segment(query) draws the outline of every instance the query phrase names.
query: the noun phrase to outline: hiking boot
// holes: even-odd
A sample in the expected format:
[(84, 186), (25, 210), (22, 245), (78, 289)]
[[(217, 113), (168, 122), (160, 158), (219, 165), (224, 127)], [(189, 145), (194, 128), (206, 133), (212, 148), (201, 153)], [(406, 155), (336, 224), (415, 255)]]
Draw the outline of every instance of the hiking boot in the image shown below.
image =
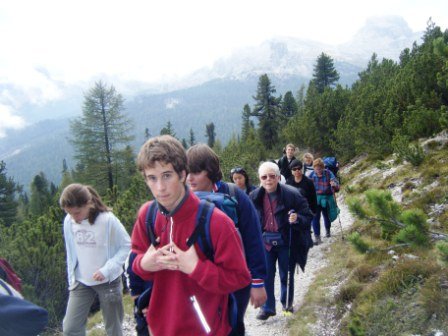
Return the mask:
[(269, 317), (274, 316), (277, 314), (275, 313), (270, 312), (262, 310), (261, 310), (256, 317), (259, 320), (267, 320)]
[(327, 231), (326, 233), (326, 237), (329, 238), (331, 237), (331, 235), (330, 231)]
[(316, 236), (315, 234), (315, 238), (314, 243), (316, 245), (318, 245), (322, 243), (321, 238), (320, 236)]

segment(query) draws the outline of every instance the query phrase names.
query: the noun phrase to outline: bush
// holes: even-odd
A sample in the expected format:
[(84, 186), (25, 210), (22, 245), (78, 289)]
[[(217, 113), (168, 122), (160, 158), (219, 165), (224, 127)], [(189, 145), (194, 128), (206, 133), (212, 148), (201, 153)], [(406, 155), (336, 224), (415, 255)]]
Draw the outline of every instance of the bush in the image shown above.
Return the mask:
[(55, 207), (48, 210), (48, 215), (20, 223), (15, 223), (10, 227), (2, 230), (2, 243), (0, 247), (0, 254), (10, 261), (18, 275), (22, 278), (23, 294), (26, 299), (47, 309), (49, 316), (49, 328), (56, 328), (60, 326), (65, 310), (67, 299), (67, 283), (65, 253), (61, 224), (63, 215), (62, 211)]
[(419, 145), (414, 144), (410, 144), (410, 136), (400, 135), (396, 134), (393, 138), (392, 142), (392, 146), (394, 151), (400, 159), (406, 160), (414, 166), (419, 166), (423, 161), (425, 157), (423, 150)]

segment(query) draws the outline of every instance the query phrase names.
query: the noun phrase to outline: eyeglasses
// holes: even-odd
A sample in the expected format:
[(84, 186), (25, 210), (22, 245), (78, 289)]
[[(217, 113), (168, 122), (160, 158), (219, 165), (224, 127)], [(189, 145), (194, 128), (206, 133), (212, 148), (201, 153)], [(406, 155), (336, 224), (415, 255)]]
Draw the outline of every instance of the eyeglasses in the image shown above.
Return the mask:
[(267, 180), (268, 176), (270, 179), (275, 179), (277, 176), (274, 174), (266, 174), (268, 175), (264, 175), (260, 176), (260, 179), (263, 180)]
[(301, 168), (297, 167), (291, 168), (292, 171), (297, 171), (301, 170)]
[(230, 173), (232, 174), (237, 173), (241, 173), (245, 172), (244, 168), (240, 167), (236, 167), (236, 168), (231, 169)]

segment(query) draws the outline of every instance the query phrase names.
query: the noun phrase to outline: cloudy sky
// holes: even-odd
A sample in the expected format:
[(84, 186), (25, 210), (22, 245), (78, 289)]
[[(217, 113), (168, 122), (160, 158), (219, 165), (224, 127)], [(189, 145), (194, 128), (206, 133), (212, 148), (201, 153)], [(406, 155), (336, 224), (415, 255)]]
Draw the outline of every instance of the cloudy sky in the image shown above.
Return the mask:
[(358, 0), (341, 1), (327, 0), (314, 1), (282, 0), (273, 1), (261, 0), (154, 0), (6, 0), (0, 2), (0, 39), (2, 47), (0, 54), (0, 137), (4, 136), (5, 129), (23, 127), (25, 121), (14, 112), (25, 102), (37, 104), (64, 98), (60, 87), (80, 83), (89, 83), (92, 78), (103, 74), (120, 79), (154, 82), (169, 78), (176, 78), (204, 66), (211, 66), (216, 59), (230, 55), (233, 50), (243, 46), (256, 45), (273, 36), (287, 36), (303, 38), (334, 44), (346, 42), (363, 26), (367, 18), (372, 16), (399, 15), (406, 20), (413, 31), (424, 31), (429, 17), (444, 30), (448, 26), (448, 2), (444, 0), (380, 0), (367, 2)]

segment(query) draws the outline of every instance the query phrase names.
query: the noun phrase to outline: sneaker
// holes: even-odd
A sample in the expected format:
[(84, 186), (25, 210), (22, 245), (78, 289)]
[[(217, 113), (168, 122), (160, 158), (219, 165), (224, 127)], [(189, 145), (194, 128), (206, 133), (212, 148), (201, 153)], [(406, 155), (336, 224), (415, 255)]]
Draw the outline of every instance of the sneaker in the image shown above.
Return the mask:
[(331, 235), (330, 231), (328, 231), (327, 230), (326, 235), (327, 238), (331, 237)]
[(288, 306), (290, 307), (285, 308), (287, 307), (283, 307), (283, 311), (286, 312), (294, 313), (293, 312), (293, 306)]
[(269, 317), (274, 316), (277, 314), (275, 313), (270, 312), (262, 310), (261, 310), (256, 317), (259, 320), (267, 320)]
[(321, 238), (320, 236), (315, 236), (314, 244), (317, 245), (321, 244), (322, 243)]

